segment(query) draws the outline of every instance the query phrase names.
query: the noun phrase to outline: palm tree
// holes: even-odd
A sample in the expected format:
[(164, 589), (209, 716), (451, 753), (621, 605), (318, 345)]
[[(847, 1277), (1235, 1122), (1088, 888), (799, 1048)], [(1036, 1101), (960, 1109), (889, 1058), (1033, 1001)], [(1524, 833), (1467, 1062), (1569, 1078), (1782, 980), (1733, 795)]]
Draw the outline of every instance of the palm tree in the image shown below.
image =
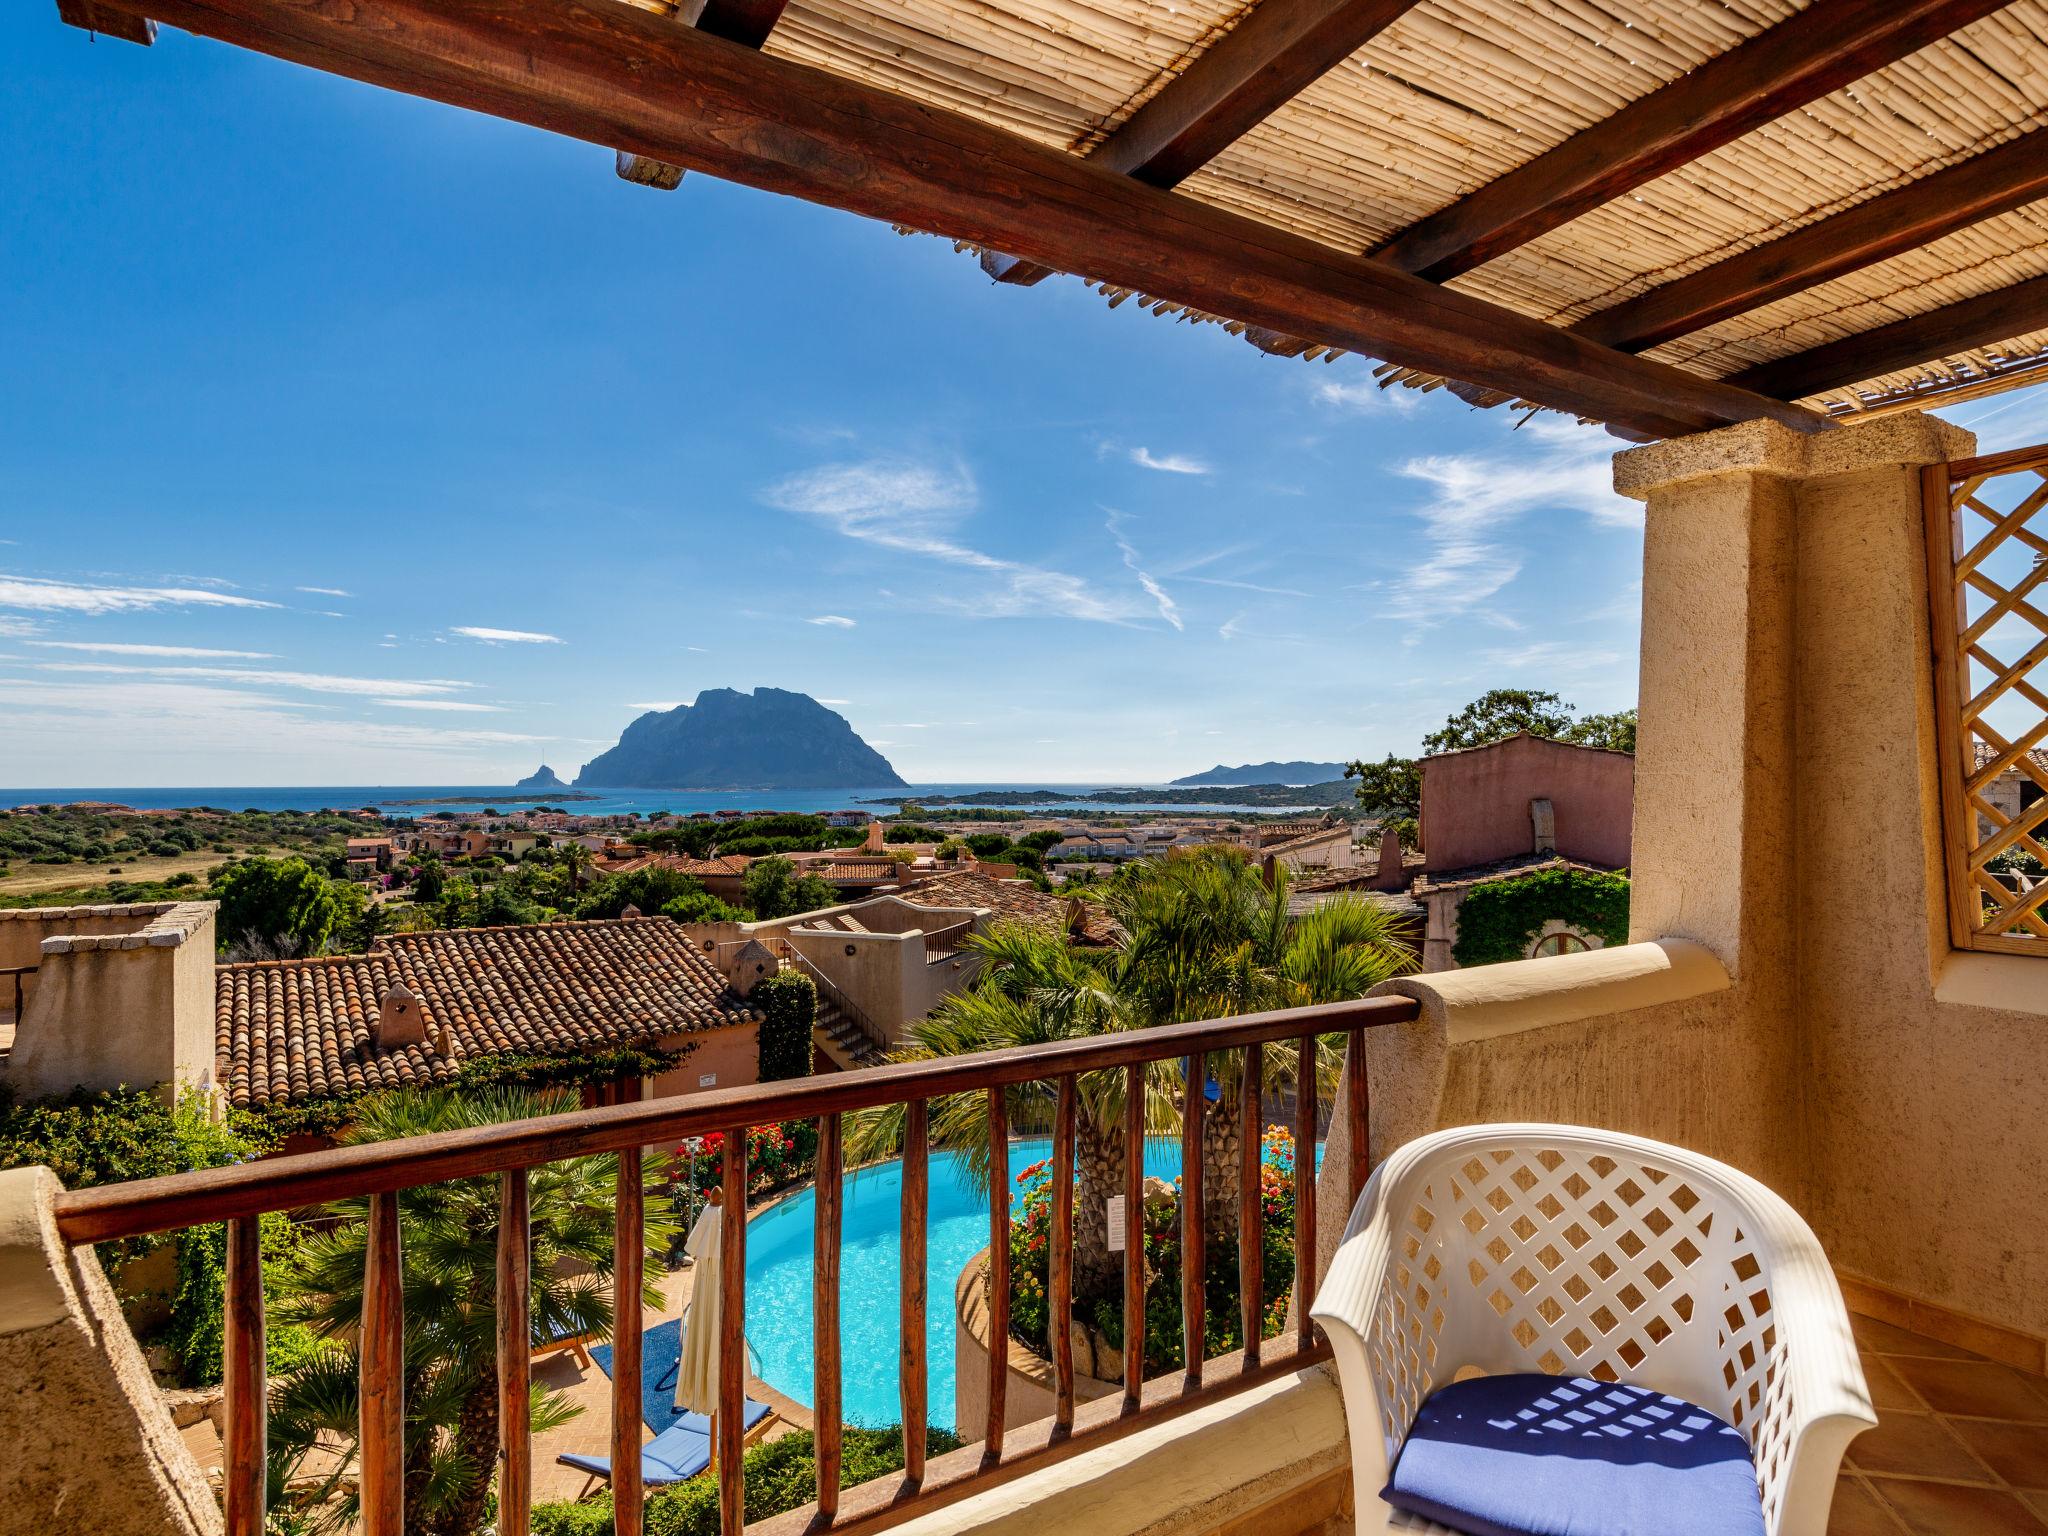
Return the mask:
[[(1004, 923), (967, 941), (985, 957), (973, 988), (948, 999), (910, 1030), (910, 1042), (891, 1059), (918, 1060), (1361, 996), (1378, 982), (1413, 967), (1414, 958), (1382, 908), (1345, 898), (1297, 917), (1289, 914), (1286, 870), (1267, 883), (1240, 849), (1213, 847), (1149, 863), (1118, 879), (1105, 901), (1128, 935), (1121, 947), (1099, 958), (1069, 947), (1063, 936)], [(1122, 1261), (1108, 1251), (1105, 1201), (1123, 1190), (1125, 1073), (1115, 1070), (1079, 1076), (1074, 1261), (1076, 1294), (1113, 1292)], [(1241, 1053), (1232, 1051), (1205, 1064), (1222, 1089), (1204, 1124), (1204, 1224), (1213, 1240), (1234, 1236), (1237, 1200)], [(987, 1182), (987, 1099), (978, 1093), (933, 1102), (931, 1128), (934, 1144), (961, 1151), (979, 1182)], [(1189, 1086), (1177, 1064), (1157, 1063), (1145, 1073), (1147, 1127), (1167, 1131), (1177, 1125)], [(857, 1116), (849, 1134), (858, 1155), (882, 1156), (900, 1144), (901, 1109)], [(1008, 1107), (1014, 1125), (1044, 1125), (1050, 1113), (1052, 1084), (1026, 1084), (1010, 1090)], [(1331, 1036), (1318, 1052), (1316, 1090), (1335, 1084), (1343, 1037)], [(1286, 1084), (1295, 1068), (1288, 1053), (1273, 1053), (1264, 1076), (1269, 1084)]]
[(593, 866), (594, 858), (591, 850), (584, 844), (572, 841), (566, 841), (557, 845), (557, 859), (567, 870), (570, 895), (572, 899), (580, 892), (583, 880)]
[[(399, 1195), (404, 1312), (405, 1530), (429, 1536), (470, 1536), (487, 1522), (498, 1424), (495, 1330), (499, 1181), (488, 1177), (407, 1189)], [(356, 1447), (360, 1357), (356, 1340), (362, 1314), (368, 1200), (355, 1198), (332, 1202), (324, 1213), (339, 1224), (303, 1239), (286, 1282), (282, 1313), (337, 1342), (274, 1386), (270, 1406), (272, 1477), (280, 1481), (315, 1445)], [(540, 1165), (529, 1172), (532, 1329), (536, 1342), (565, 1333), (607, 1335), (611, 1329), (615, 1157), (593, 1156)], [(403, 1090), (368, 1100), (344, 1142), (377, 1141), (557, 1113), (578, 1107), (572, 1091), (501, 1088), (485, 1091)], [(581, 1410), (536, 1383), (531, 1416), (535, 1435), (566, 1422)], [(648, 1254), (665, 1254), (671, 1235), (666, 1200), (646, 1200)], [(341, 1530), (355, 1522), (352, 1495), (320, 1505), (330, 1527)], [(660, 1292), (650, 1281), (643, 1301), (657, 1305)], [(649, 1168), (650, 1195), (659, 1187), (661, 1171)]]

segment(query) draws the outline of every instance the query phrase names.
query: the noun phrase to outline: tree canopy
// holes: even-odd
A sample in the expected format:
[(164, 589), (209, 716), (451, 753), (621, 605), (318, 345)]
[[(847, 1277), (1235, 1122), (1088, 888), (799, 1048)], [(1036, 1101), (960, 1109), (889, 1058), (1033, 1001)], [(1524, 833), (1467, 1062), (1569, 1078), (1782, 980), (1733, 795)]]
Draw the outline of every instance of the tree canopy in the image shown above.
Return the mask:
[(208, 894), (220, 904), (218, 925), (222, 943), (232, 949), (258, 949), (280, 957), (318, 954), (324, 950), (347, 912), (344, 900), (331, 881), (299, 857), (279, 859), (251, 858), (232, 863), (216, 875)]

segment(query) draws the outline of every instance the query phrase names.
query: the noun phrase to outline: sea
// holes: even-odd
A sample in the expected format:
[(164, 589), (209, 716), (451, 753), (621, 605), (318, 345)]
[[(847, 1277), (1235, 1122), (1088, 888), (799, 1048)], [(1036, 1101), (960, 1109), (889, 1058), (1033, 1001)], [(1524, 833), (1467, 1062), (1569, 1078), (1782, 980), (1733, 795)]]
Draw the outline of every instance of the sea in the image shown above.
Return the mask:
[(996, 790), (1047, 790), (1076, 797), (1063, 803), (1010, 808), (1042, 813), (1069, 811), (1103, 815), (1149, 810), (1193, 814), (1275, 814), (1318, 808), (1234, 804), (1220, 788), (1214, 804), (1089, 802), (1081, 797), (1094, 790), (1162, 787), (1124, 784), (1057, 785), (1040, 781), (1008, 784), (976, 783), (924, 784), (910, 787), (779, 790), (578, 790), (532, 792), (485, 786), (308, 786), (88, 787), (0, 789), (0, 807), (88, 801), (111, 802), (142, 809), (205, 808), (272, 811), (370, 808), (383, 815), (400, 818), (513, 810), (543, 805), (589, 815), (668, 812), (679, 815), (726, 810), (819, 813), (856, 808), (885, 814), (924, 797)]

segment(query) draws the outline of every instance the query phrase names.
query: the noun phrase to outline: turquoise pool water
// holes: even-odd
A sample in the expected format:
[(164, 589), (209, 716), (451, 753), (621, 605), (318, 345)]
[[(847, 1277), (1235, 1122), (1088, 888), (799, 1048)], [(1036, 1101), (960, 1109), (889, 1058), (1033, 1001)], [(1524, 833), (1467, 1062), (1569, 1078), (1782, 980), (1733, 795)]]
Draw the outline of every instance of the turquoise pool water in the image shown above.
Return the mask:
[[(899, 1420), (899, 1300), (901, 1164), (892, 1160), (846, 1176), (842, 1209), (841, 1319), (844, 1416), (848, 1422), (869, 1426), (891, 1425)], [(757, 1372), (768, 1384), (806, 1406), (813, 1390), (812, 1245), (815, 1201), (807, 1189), (749, 1221), (746, 1273), (746, 1334), (758, 1357)], [(927, 1238), (927, 1357), (929, 1418), (933, 1424), (951, 1428), (954, 1415), (954, 1285), (967, 1260), (987, 1246), (989, 1218), (986, 1200), (971, 1187), (961, 1155), (933, 1153), (930, 1163)], [(1173, 1138), (1148, 1138), (1146, 1175), (1175, 1180), (1180, 1172), (1179, 1143)], [(1010, 1155), (1011, 1175), (1050, 1155), (1050, 1140), (1014, 1142)]]

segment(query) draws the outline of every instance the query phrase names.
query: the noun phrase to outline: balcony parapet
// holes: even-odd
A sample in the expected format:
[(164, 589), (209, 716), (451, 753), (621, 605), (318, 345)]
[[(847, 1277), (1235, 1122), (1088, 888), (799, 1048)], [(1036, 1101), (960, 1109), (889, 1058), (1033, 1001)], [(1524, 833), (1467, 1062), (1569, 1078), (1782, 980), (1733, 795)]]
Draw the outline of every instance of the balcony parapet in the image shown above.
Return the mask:
[(1682, 938), (1663, 938), (1558, 956), (1396, 978), (1380, 985), (1374, 995), (1404, 995), (1419, 1002), (1422, 1020), (1452, 1046), (1684, 1001), (1727, 989), (1732, 984), (1726, 969), (1710, 949)]

